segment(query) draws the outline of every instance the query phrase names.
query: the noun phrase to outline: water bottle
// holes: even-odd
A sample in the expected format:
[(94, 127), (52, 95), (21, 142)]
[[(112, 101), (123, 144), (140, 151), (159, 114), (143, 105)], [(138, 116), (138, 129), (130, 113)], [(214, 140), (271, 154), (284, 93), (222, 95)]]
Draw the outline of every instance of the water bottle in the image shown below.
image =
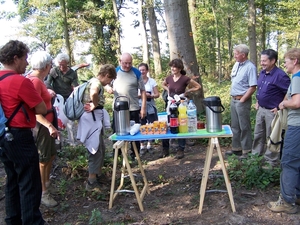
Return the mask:
[(190, 100), (187, 108), (188, 124), (188, 132), (197, 132), (197, 110), (196, 106), (193, 102), (193, 100)]
[(172, 102), (169, 108), (170, 114), (170, 132), (174, 134), (177, 134), (179, 132), (179, 128), (178, 113), (178, 108), (175, 102), (175, 100), (172, 100)]
[(188, 121), (187, 112), (187, 108), (184, 102), (184, 100), (181, 100), (181, 102), (178, 108), (179, 114), (178, 118), (179, 120), (179, 133), (187, 133), (188, 131)]

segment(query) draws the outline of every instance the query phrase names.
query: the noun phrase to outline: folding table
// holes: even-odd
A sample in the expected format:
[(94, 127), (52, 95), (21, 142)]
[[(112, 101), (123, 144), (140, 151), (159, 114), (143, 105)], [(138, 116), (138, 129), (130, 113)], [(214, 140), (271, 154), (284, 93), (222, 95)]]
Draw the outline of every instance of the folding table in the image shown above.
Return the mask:
[[(204, 167), (200, 189), (200, 196), (199, 209), (198, 213), (201, 214), (203, 206), (206, 189), (213, 151), (216, 148), (221, 165), (231, 205), (232, 211), (235, 212), (235, 208), (231, 185), (226, 169), (222, 153), (220, 147), (219, 142), (217, 138), (232, 137), (232, 133), (231, 129), (229, 125), (223, 125), (221, 132), (217, 132), (211, 133), (207, 132), (206, 129), (197, 130), (197, 132), (187, 133), (171, 134), (169, 131), (165, 134), (141, 135), (143, 134), (138, 133), (134, 135), (117, 136), (116, 134), (111, 135), (109, 138), (114, 141), (118, 141), (114, 145), (114, 160), (112, 178), (110, 197), (109, 204), (109, 208), (112, 208), (113, 202), (118, 193), (122, 192), (121, 189), (124, 183), (124, 178), (125, 172), (127, 169), (134, 191), (135, 195), (141, 211), (145, 211), (144, 210), (142, 202), (144, 197), (146, 193), (150, 193), (148, 184), (146, 176), (134, 141), (150, 140), (161, 139), (184, 139), (192, 138), (190, 139), (201, 138), (208, 138), (209, 141), (206, 153), (206, 157)], [(143, 177), (144, 186), (140, 194), (136, 185), (135, 178), (128, 160), (127, 154), (129, 142), (133, 142), (133, 146), (140, 171)], [(116, 191), (115, 187), (116, 175), (118, 153), (118, 149), (121, 149), (123, 158), (123, 163), (122, 167), (120, 184)], [(122, 191), (128, 191), (127, 189)]]

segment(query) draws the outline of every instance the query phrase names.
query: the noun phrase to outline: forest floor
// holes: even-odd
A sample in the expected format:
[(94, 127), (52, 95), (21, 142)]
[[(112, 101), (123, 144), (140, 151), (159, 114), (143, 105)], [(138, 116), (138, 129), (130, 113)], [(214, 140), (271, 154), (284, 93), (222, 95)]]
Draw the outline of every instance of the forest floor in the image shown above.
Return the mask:
[[(266, 207), (267, 202), (277, 200), (280, 187), (272, 185), (265, 190), (236, 188), (232, 181), (233, 193), (236, 213), (232, 212), (228, 194), (218, 190), (226, 190), (225, 183), (216, 178), (218, 176), (210, 176), (207, 186), (208, 191), (205, 196), (202, 214), (198, 214), (199, 206), (199, 192), (205, 158), (206, 145), (196, 141), (193, 146), (187, 145), (185, 153), (185, 158), (178, 160), (174, 159), (175, 152), (173, 147), (169, 158), (157, 159), (161, 149), (160, 144), (153, 145), (151, 152), (141, 157), (149, 184), (150, 194), (146, 194), (143, 201), (144, 211), (140, 211), (135, 195), (131, 193), (120, 193), (114, 201), (112, 209), (108, 209), (110, 189), (110, 183), (103, 184), (98, 191), (88, 192), (84, 189), (87, 176), (87, 169), (74, 169), (74, 164), (61, 157), (57, 157), (53, 167), (51, 178), (52, 186), (55, 190), (52, 195), (59, 203), (58, 207), (50, 208), (41, 205), (40, 209), (47, 224), (52, 225), (122, 224), (147, 225), (171, 225), (188, 224), (192, 225), (225, 224), (252, 224), (279, 225), (284, 224), (299, 225), (300, 221), (299, 213), (295, 214), (273, 213)], [(0, 164), (0, 224), (4, 224), (5, 210), (5, 197), (4, 193), (5, 183), (5, 172), (2, 164)], [(222, 174), (216, 151), (214, 151), (210, 174)], [(106, 176), (111, 177), (111, 164), (105, 168)], [(64, 148), (59, 151), (70, 151), (69, 154), (75, 154), (75, 148)], [(111, 142), (109, 140), (107, 156), (112, 154)], [(126, 189), (131, 187), (129, 178), (124, 185)], [(141, 178), (137, 177), (137, 185), (141, 190)], [(134, 172), (138, 168), (136, 162), (132, 162)], [(226, 151), (229, 147), (222, 147), (222, 153)], [(118, 179), (121, 174), (117, 173)]]

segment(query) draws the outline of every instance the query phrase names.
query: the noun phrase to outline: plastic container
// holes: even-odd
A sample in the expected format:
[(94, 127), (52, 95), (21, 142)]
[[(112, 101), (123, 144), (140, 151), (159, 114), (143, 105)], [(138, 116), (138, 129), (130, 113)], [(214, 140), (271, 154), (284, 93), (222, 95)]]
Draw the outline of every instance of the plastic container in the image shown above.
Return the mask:
[(175, 102), (175, 100), (172, 100), (172, 102), (169, 108), (170, 116), (170, 132), (174, 134), (175, 134), (179, 133), (179, 129), (178, 112), (178, 108)]
[(194, 105), (193, 100), (190, 100), (188, 105), (187, 108), (188, 124), (188, 132), (197, 132), (197, 108), (195, 104)]
[(181, 100), (181, 102), (178, 108), (179, 113), (178, 117), (179, 123), (179, 133), (187, 133), (188, 131), (188, 121), (187, 112), (187, 108), (184, 102), (184, 100)]

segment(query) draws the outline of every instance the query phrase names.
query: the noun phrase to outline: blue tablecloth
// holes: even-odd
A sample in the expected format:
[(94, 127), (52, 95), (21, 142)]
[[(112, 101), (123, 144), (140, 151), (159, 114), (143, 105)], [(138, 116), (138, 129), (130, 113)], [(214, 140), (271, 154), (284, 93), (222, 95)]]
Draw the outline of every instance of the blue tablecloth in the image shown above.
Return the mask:
[(196, 132), (188, 133), (183, 133), (173, 134), (169, 131), (165, 134), (164, 134), (142, 135), (139, 131), (136, 135), (129, 135), (119, 136), (115, 134), (112, 135), (108, 138), (114, 141), (122, 140), (127, 141), (138, 141), (147, 140), (164, 139), (168, 139), (189, 138), (200, 138), (221, 137), (232, 137), (232, 133), (231, 129), (229, 125), (223, 125), (222, 130), (221, 132), (216, 132), (210, 133), (205, 130), (207, 129), (201, 129)]

